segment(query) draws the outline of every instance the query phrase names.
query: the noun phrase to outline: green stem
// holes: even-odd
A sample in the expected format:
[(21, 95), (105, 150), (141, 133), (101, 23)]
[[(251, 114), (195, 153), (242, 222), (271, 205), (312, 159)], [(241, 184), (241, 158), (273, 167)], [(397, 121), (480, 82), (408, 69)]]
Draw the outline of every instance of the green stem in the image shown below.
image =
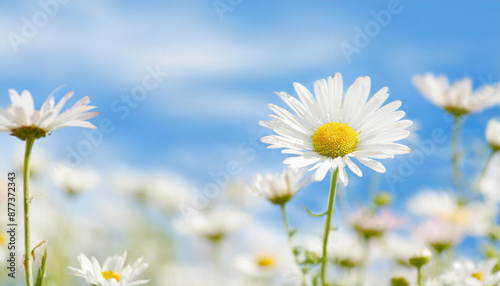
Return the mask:
[[(282, 216), (286, 230), (288, 238), (288, 241), (289, 247), (294, 257), (295, 261), (297, 265), (301, 266), (301, 263), (296, 254), (294, 250), (292, 239), (292, 233), (289, 226), (288, 216), (286, 210), (285, 204), (280, 204), (281, 212), (282, 212)], [(306, 267), (301, 267), (302, 269), (302, 273), (304, 274), (302, 278), (302, 285), (306, 285), (305, 275), (308, 271)]]
[(30, 175), (29, 166), (31, 153), (35, 138), (27, 138), (26, 141), (26, 146), (24, 162), (23, 178), (24, 196), (24, 217), (25, 239), (25, 270), (26, 280), (27, 286), (32, 286), (32, 263), (30, 253), (31, 249), (30, 244), (30, 206), (29, 181), (29, 173)]
[(281, 204), (280, 206), (282, 214), (282, 216), (286, 230), (288, 238), (288, 242), (290, 247), (293, 253), (292, 236), (290, 230), (287, 213), (286, 212), (285, 204)]
[(418, 286), (422, 286), (422, 280), (421, 267), (417, 267), (417, 276), (418, 274), (417, 278)]
[(324, 286), (327, 284), (326, 279), (326, 275), (327, 253), (327, 248), (329, 233), (330, 233), (331, 221), (334, 207), (336, 191), (336, 186), (338, 171), (338, 167), (332, 175), (330, 190), (328, 206), (327, 215), (325, 226), (325, 231), (323, 243), (322, 259), (321, 266), (321, 273), (322, 285)]
[(494, 157), (495, 152), (492, 152), (488, 158), (483, 168), (478, 176), (476, 180), (476, 189), (479, 190), (479, 188), (481, 181), (484, 177), (489, 166), (493, 157)]
[(452, 139), (452, 147), (453, 169), (453, 181), (456, 187), (459, 192), (461, 190), (461, 186), (460, 182), (461, 178), (460, 167), (460, 135), (461, 123), (460, 116), (454, 116), (453, 136)]

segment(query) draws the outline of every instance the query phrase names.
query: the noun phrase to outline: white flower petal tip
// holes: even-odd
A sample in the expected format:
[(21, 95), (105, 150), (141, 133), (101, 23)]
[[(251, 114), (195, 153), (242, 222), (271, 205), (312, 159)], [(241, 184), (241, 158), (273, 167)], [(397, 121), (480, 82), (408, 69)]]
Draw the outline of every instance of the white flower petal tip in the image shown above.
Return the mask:
[(346, 164), (354, 174), (363, 177), (361, 171), (349, 157), (353, 158), (375, 171), (382, 173), (386, 171), (385, 167), (374, 159), (388, 159), (400, 154), (406, 154), (411, 152), (410, 148), (395, 142), (405, 138), (411, 134), (406, 129), (414, 123), (409, 120), (401, 120), (406, 114), (402, 111), (398, 110), (402, 104), (400, 100), (384, 105), (388, 97), (388, 88), (384, 87), (370, 98), (371, 79), (367, 77), (359, 77), (348, 89), (346, 93), (343, 92), (342, 74), (337, 73), (332, 77), (314, 81), (314, 96), (308, 89), (298, 82), (292, 84), (299, 98), (292, 97), (284, 92), (276, 93), (288, 106), (290, 111), (273, 104), (267, 106), (276, 114), (271, 116), (275, 120), (259, 122), (259, 124), (274, 131), (275, 135), (265, 136), (260, 140), (264, 143), (269, 144), (268, 148), (283, 148), (286, 154), (297, 155), (285, 159), (284, 163), (293, 168), (299, 168), (310, 166), (309, 170), (315, 172), (313, 178), (318, 181), (324, 180), (328, 171), (332, 172), (339, 167), (339, 180), (347, 186), (348, 178), (345, 168)]

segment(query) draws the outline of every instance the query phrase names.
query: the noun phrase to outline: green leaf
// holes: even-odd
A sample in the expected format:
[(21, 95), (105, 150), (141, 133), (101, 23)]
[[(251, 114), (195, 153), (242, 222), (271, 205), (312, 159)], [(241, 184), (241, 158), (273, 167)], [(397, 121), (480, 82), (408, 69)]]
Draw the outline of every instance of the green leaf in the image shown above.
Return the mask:
[(310, 215), (314, 217), (321, 217), (327, 214), (327, 211), (323, 212), (325, 213), (318, 214), (314, 214), (312, 211), (311, 212), (305, 204), (304, 206), (306, 210), (309, 214)]
[(43, 279), (44, 277), (46, 264), (47, 256), (47, 249), (48, 249), (46, 240), (45, 242), (44, 240), (43, 242), (33, 249), (32, 254), (35, 259), (35, 257), (34, 252), (36, 248), (42, 245), (43, 244), (47, 245), (46, 246), (43, 257), (42, 258), (41, 265), (38, 271), (36, 280), (35, 285), (36, 286), (42, 286)]

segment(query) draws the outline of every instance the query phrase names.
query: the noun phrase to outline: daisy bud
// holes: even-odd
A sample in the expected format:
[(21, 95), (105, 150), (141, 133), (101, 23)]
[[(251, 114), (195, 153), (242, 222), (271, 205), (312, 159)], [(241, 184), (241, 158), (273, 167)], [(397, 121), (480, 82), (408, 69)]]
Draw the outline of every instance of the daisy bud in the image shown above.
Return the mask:
[(432, 257), (432, 254), (430, 250), (425, 248), (421, 250), (416, 252), (409, 260), (410, 265), (412, 265), (418, 268), (419, 268), (428, 263)]
[(392, 197), (389, 193), (385, 192), (381, 192), (374, 197), (374, 202), (377, 206), (381, 207), (386, 206), (392, 203), (393, 198)]
[(403, 277), (397, 276), (398, 277), (393, 277), (391, 280), (391, 285), (394, 286), (408, 286), (410, 285), (408, 281)]

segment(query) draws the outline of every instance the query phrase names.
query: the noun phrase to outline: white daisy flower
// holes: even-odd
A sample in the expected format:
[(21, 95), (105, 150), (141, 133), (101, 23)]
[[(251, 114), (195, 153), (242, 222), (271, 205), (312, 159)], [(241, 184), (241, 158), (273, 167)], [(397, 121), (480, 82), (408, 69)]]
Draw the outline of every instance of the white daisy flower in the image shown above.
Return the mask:
[(374, 213), (374, 212), (366, 208), (362, 208), (350, 214), (347, 220), (350, 225), (365, 238), (368, 239), (374, 237), (378, 237), (390, 230), (397, 227), (401, 226), (404, 222), (403, 220), (396, 217), (390, 212), (386, 210)]
[(432, 257), (432, 252), (428, 249), (426, 247), (415, 252), (409, 259), (410, 266), (411, 265), (412, 265), (416, 267), (420, 267), (426, 264), (430, 261)]
[(239, 227), (248, 220), (248, 215), (235, 209), (226, 208), (228, 209), (212, 209), (205, 213), (195, 214), (188, 218), (180, 219), (176, 221), (175, 226), (180, 233), (191, 234), (195, 234), (208, 239), (214, 242), (220, 241)]
[(450, 86), (448, 79), (444, 76), (437, 77), (432, 74), (428, 73), (421, 76), (415, 76), (413, 80), (415, 86), (425, 97), (436, 105), (456, 116), (461, 116), (473, 112), (478, 112), (489, 107), (500, 103), (500, 85), (492, 86), (484, 86), (474, 92), (472, 86), (472, 80), (469, 78), (465, 78), (459, 81), (456, 81)]
[(73, 275), (84, 278), (90, 285), (101, 286), (125, 286), (140, 285), (148, 283), (150, 280), (133, 280), (145, 271), (149, 265), (147, 263), (143, 263), (143, 259), (142, 257), (136, 260), (134, 264), (125, 266), (125, 262), (127, 254), (126, 251), (122, 256), (116, 255), (110, 258), (107, 258), (102, 266), (99, 263), (95, 257), (88, 258), (83, 254), (81, 254), (77, 257), (82, 269), (78, 269), (73, 267), (68, 268), (73, 271)]
[(419, 193), (408, 201), (408, 209), (414, 214), (436, 219), (459, 227), (465, 230), (466, 234), (475, 235), (486, 235), (489, 231), (493, 220), (496, 216), (498, 212), (497, 208), (493, 203), (475, 201), (467, 204), (460, 202), (454, 193), (448, 192), (440, 192), (430, 190)]
[(120, 170), (115, 173), (112, 180), (114, 187), (121, 193), (129, 196), (135, 200), (139, 200), (156, 206), (167, 213), (171, 214), (179, 210), (180, 206), (184, 204), (189, 204), (192, 200), (197, 190), (188, 180), (181, 176), (170, 172), (159, 171), (154, 173), (137, 170)]
[(499, 151), (500, 149), (500, 121), (493, 119), (488, 122), (486, 130), (486, 139), (487, 141), (490, 145), (494, 152)]
[(344, 267), (349, 268), (362, 265), (365, 261), (365, 260), (369, 255), (363, 241), (359, 237), (353, 233), (345, 231), (336, 231), (329, 239), (330, 241), (328, 247), (328, 256), (334, 261), (338, 264)]
[(271, 277), (275, 275), (279, 274), (282, 269), (282, 263), (281, 258), (282, 256), (275, 253), (269, 252), (258, 252), (258, 253), (237, 257), (234, 262), (236, 269), (247, 275), (255, 277)]
[(421, 238), (425, 241), (431, 246), (439, 253), (459, 243), (464, 239), (465, 235), (465, 230), (460, 226), (452, 224), (437, 220), (428, 220), (416, 228), (415, 233), (416, 231), (417, 236)]
[(287, 203), (295, 194), (297, 192), (311, 183), (312, 176), (305, 178), (307, 171), (306, 169), (293, 169), (287, 168), (280, 174), (267, 173), (263, 174), (259, 173), (255, 176), (252, 190), (259, 196), (267, 199), (274, 204), (282, 205)]
[(100, 181), (100, 177), (96, 170), (90, 169), (83, 169), (71, 168), (60, 164), (55, 166), (51, 174), (54, 181), (62, 187), (68, 194), (72, 195), (76, 195), (93, 189)]
[(264, 136), (261, 141), (271, 145), (267, 148), (284, 148), (283, 153), (298, 155), (285, 160), (293, 169), (313, 165), (312, 170), (316, 170), (314, 178), (318, 181), (323, 180), (328, 171), (334, 172), (338, 168), (339, 179), (347, 186), (348, 179), (345, 169), (346, 164), (357, 176), (362, 176), (362, 172), (351, 159), (356, 158), (359, 162), (376, 171), (382, 173), (387, 169), (375, 159), (393, 158), (395, 154), (403, 154), (411, 152), (407, 146), (393, 142), (406, 138), (410, 133), (405, 129), (413, 123), (409, 120), (400, 120), (406, 114), (402, 111), (396, 111), (401, 105), (401, 101), (396, 101), (381, 107), (388, 97), (387, 88), (382, 88), (368, 101), (371, 83), (369, 77), (359, 77), (344, 95), (341, 75), (337, 73), (334, 77), (316, 81), (314, 85), (315, 97), (302, 85), (294, 82), (295, 89), (301, 101), (283, 92), (277, 94), (294, 111), (295, 115), (283, 108), (270, 103), (269, 108), (277, 115), (270, 115), (276, 120), (259, 122), (263, 126), (273, 130), (277, 135)]
[(398, 263), (404, 265), (408, 265), (410, 256), (411, 258), (414, 253), (423, 248), (424, 248), (424, 243), (412, 236), (405, 237), (392, 233), (383, 236), (383, 240), (381, 240), (382, 245), (384, 249), (384, 253), (389, 255), (391, 257)]
[(437, 278), (443, 285), (466, 286), (494, 286), (500, 284), (500, 272), (493, 272), (493, 269), (497, 263), (497, 259), (489, 259), (491, 260), (483, 261), (478, 263), (468, 260), (457, 261), (453, 263), (452, 268)]
[(42, 138), (49, 134), (53, 130), (70, 126), (75, 126), (96, 129), (94, 125), (86, 121), (98, 115), (100, 112), (88, 112), (97, 107), (88, 105), (90, 102), (89, 96), (83, 97), (69, 109), (59, 114), (66, 102), (73, 96), (74, 92), (67, 93), (59, 103), (55, 105), (54, 97), (51, 93), (38, 112), (35, 110), (34, 103), (31, 93), (25, 89), (20, 96), (15, 90), (9, 89), (11, 104), (4, 109), (0, 108), (0, 132), (9, 132), (23, 141), (30, 137), (36, 139)]

